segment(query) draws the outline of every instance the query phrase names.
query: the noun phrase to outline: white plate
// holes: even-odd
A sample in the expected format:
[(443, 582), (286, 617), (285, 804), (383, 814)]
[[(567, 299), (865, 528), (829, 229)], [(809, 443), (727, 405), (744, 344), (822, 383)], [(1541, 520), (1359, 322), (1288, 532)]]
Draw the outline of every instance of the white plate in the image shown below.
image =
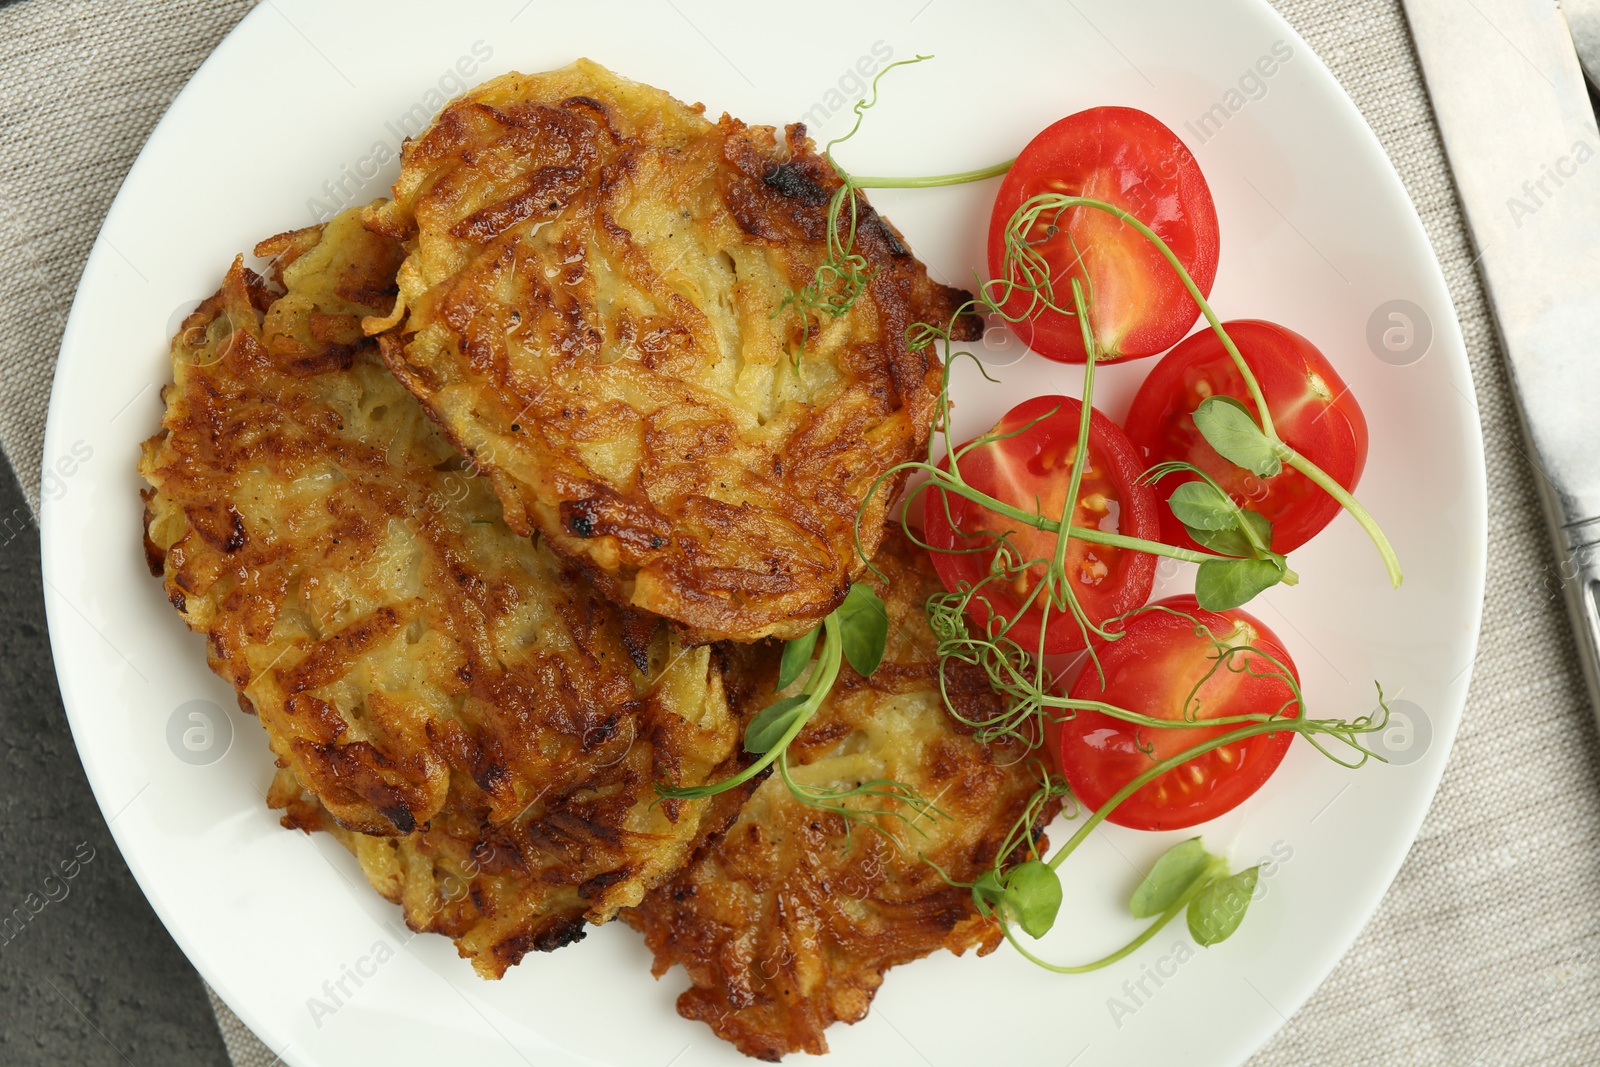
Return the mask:
[[(533, 955), (498, 984), (478, 980), (444, 937), (411, 938), (336, 843), (282, 830), (262, 802), (271, 764), (259, 729), (204, 666), (201, 639), (186, 632), (141, 563), (136, 447), (157, 425), (175, 319), (215, 286), (231, 257), (264, 236), (313, 222), (317, 204), (370, 199), (385, 190), (407, 114), (422, 117), (461, 87), (511, 69), (545, 70), (586, 54), (626, 74), (757, 123), (808, 118), (823, 137), (846, 130), (861, 67), (932, 52), (934, 62), (896, 71), (843, 162), (863, 173), (939, 173), (1005, 159), (1049, 121), (1091, 105), (1126, 104), (1154, 112), (1189, 142), (1207, 173), (1221, 217), (1224, 255), (1213, 301), (1223, 316), (1279, 320), (1318, 342), (1357, 394), (1371, 423), (1371, 457), (1359, 494), (1385, 525), (1408, 569), (1403, 591), (1390, 592), (1375, 554), (1347, 516), (1294, 557), (1303, 584), (1268, 594), (1259, 610), (1297, 657), (1314, 714), (1355, 716), (1374, 707), (1373, 679), (1410, 702), (1414, 731), (1389, 736), (1405, 762), (1346, 772), (1298, 742), (1283, 769), (1249, 805), (1205, 829), (1208, 843), (1242, 865), (1275, 853), (1282, 860), (1236, 937), (1200, 952), (1174, 927), (1132, 958), (1088, 977), (1052, 977), (1005, 950), (983, 960), (938, 956), (892, 972), (866, 1021), (829, 1031), (835, 1064), (977, 1064), (1002, 1049), (1042, 1064), (1238, 1063), (1270, 1036), (1332, 969), (1390, 884), (1428, 807), (1458, 725), (1476, 640), (1485, 563), (1485, 483), (1469, 371), (1445, 285), (1415, 213), (1377, 141), (1317, 57), (1264, 3), (1101, 0), (998, 5), (926, 0), (756, 8), (734, 0), (457, 3), (276, 1), (260, 5), (204, 64), (154, 133), (116, 200), (85, 271), (64, 339), (47, 428), (43, 553), (51, 636), (72, 733), (120, 848), (165, 924), (218, 993), (289, 1063), (690, 1065), (742, 1063), (733, 1050), (672, 1011), (682, 973), (654, 982), (640, 940), (617, 924), (554, 956)], [(1095, 957), (1132, 934), (1123, 904), (1138, 875), (1171, 840), (1109, 828), (1066, 865), (1067, 909), (1042, 952), (1063, 961)], [(995, 182), (951, 189), (873, 194), (939, 276), (965, 281), (979, 264)], [(1000, 387), (966, 376), (959, 387), (958, 433), (980, 431), (1020, 397), (1069, 387), (1077, 375), (995, 338), (984, 358), (1004, 367)], [(1392, 300), (1412, 301), (1432, 325), (1425, 356), (1377, 358), (1367, 336), (1376, 310)], [(168, 736), (208, 701), (232, 739), (184, 762)], [(1099, 404), (1119, 418), (1150, 361), (1106, 369)], [(1276, 48), (1280, 57), (1269, 79), (1248, 73)]]

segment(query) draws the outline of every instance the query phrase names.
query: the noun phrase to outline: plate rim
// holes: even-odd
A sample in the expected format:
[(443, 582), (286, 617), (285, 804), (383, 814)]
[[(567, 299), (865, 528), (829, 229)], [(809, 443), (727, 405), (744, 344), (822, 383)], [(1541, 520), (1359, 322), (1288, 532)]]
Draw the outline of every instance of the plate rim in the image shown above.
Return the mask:
[[(233, 987), (224, 961), (213, 959), (205, 939), (185, 928), (178, 906), (150, 888), (155, 883), (139, 850), (128, 848), (127, 831), (116, 828), (114, 801), (104, 794), (110, 779), (94, 769), (79, 734), (89, 726), (86, 712), (73, 713), (76, 684), (69, 676), (71, 639), (66, 633), (69, 612), (50, 583), (62, 551), (51, 501), (42, 500), (39, 519), (43, 596), (54, 667), (74, 745), (111, 837), (162, 924), (209, 987), (263, 1043), (297, 1067), (321, 1067), (322, 1061), (293, 1040), (285, 1042), (274, 1023)], [(1477, 418), (1463, 418), (1466, 440), (1472, 445), (1466, 470), (1471, 476), (1462, 488), (1476, 527), (1467, 539), (1478, 551), (1478, 565), (1470, 576), (1472, 600), (1479, 605), (1462, 646), (1470, 657), (1440, 737), (1445, 751), (1425, 785), (1426, 800), (1404, 826), (1404, 844), (1359, 909), (1360, 919), (1337, 943), (1338, 952), (1293, 997), (1284, 1020), (1253, 1038), (1241, 1060), (1258, 1051), (1283, 1030), (1346, 957), (1390, 891), (1433, 805), (1466, 709), (1482, 631), (1483, 601), (1487, 581), (1488, 485), (1482, 426)], [(1473, 406), (1477, 405), (1476, 382), (1458, 312), (1434, 244), (1404, 183), (1377, 134), (1329, 66), (1296, 29), (1268, 0), (1233, 0), (1237, 6), (1256, 9), (1305, 56), (1313, 76), (1328, 85), (1338, 119), (1376, 165), (1374, 178), (1384, 181), (1386, 198), (1403, 205), (1414, 236), (1426, 251), (1426, 272), (1416, 277), (1445, 316), (1435, 320), (1436, 346), (1447, 348), (1474, 389)], [(60, 453), (58, 405), (65, 403), (62, 381), (87, 308), (76, 298), (86, 279), (112, 255), (102, 238), (110, 223), (128, 208), (124, 200), (132, 178), (153, 159), (164, 140), (173, 135), (173, 118), (194, 105), (193, 84), (215, 67), (226, 65), (265, 17), (266, 4), (255, 6), (221, 39), (164, 111), (129, 169), (102, 220), (78, 281), (53, 372), (41, 459)]]

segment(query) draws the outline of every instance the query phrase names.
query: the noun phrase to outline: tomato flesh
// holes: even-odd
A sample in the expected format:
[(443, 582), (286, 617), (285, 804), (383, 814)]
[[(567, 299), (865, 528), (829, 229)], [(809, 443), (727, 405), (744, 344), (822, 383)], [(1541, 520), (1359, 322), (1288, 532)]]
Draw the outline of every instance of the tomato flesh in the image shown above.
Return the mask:
[[(1214, 331), (1207, 329), (1191, 335), (1158, 363), (1139, 390), (1124, 424), (1145, 468), (1171, 460), (1187, 461), (1210, 475), (1239, 504), (1258, 512), (1273, 524), (1272, 549), (1285, 554), (1307, 542), (1339, 513), (1341, 505), (1303, 474), (1285, 465), (1279, 474), (1264, 479), (1225, 460), (1212, 449), (1195, 426), (1191, 413), (1210, 395), (1232, 396), (1256, 412), (1241, 374)], [(1223, 324), (1260, 385), (1280, 438), (1347, 489), (1354, 490), (1367, 458), (1368, 434), (1365, 418), (1353, 395), (1325, 357), (1309, 340), (1282, 326), (1257, 320), (1240, 320)], [(1197, 547), (1165, 504), (1160, 509), (1163, 541), (1186, 547)], [(1158, 496), (1165, 500), (1180, 483), (1196, 479), (1193, 474), (1173, 474), (1158, 482)]]
[[(1300, 716), (1292, 687), (1280, 677), (1252, 677), (1251, 671), (1222, 668), (1205, 678), (1215, 661), (1215, 644), (1196, 630), (1202, 627), (1226, 646), (1247, 645), (1272, 657), (1298, 681), (1298, 672), (1279, 641), (1263, 623), (1239, 609), (1220, 613), (1201, 610), (1191, 595), (1158, 602), (1193, 619), (1163, 611), (1145, 611), (1127, 622), (1122, 636), (1097, 648), (1105, 684), (1092, 663), (1086, 664), (1071, 692), (1072, 698), (1103, 702), (1147, 716), (1175, 721), (1185, 718), (1185, 703), (1195, 690), (1190, 718), (1202, 720), (1257, 713)], [(1279, 766), (1294, 736), (1286, 731), (1259, 735), (1214, 749), (1161, 775), (1138, 789), (1107, 816), (1110, 822), (1135, 829), (1166, 830), (1186, 828), (1225, 814), (1256, 792)], [(1095, 810), (1151, 766), (1232, 730), (1238, 726), (1140, 727), (1096, 711), (1079, 711), (1073, 719), (1047, 727), (1046, 741), (1074, 794), (1087, 809)], [(1230, 663), (1241, 668), (1247, 660), (1255, 674), (1267, 674), (1275, 668), (1259, 655), (1230, 656)]]
[[(1198, 164), (1180, 138), (1152, 116), (1132, 108), (1100, 107), (1069, 116), (1046, 128), (1024, 148), (1002, 182), (992, 214), (987, 252), (991, 277), (1023, 281), (1006, 264), (1006, 230), (1015, 211), (1031, 197), (1041, 193), (1076, 195), (1105, 201), (1132, 214), (1165, 240), (1203, 293), (1209, 295), (1219, 260), (1219, 230), (1214, 203)], [(1073, 308), (1072, 278), (1083, 282), (1099, 360), (1154, 356), (1177, 343), (1192, 326), (1200, 311), (1176, 272), (1151, 242), (1122, 220), (1096, 209), (1080, 207), (1039, 216), (1025, 238), (1050, 263), (1052, 302), (1060, 308)], [(1060, 362), (1082, 363), (1086, 355), (1078, 319), (1055, 311), (1043, 310), (1010, 326), (1020, 339), (1041, 355)], [(1002, 304), (1010, 317), (1026, 314), (1031, 296), (1017, 291)]]
[[(923, 494), (924, 528), (936, 571), (949, 591), (976, 586), (990, 576), (1001, 535), (1007, 535), (1019, 556), (1010, 561), (1020, 572), (988, 583), (969, 606), (969, 615), (982, 630), (1016, 617), (1048, 570), (1043, 563), (1020, 569), (1020, 563), (1054, 558), (1059, 538), (949, 493), (931, 488)], [(959, 461), (962, 478), (972, 487), (1005, 503), (1058, 520), (1062, 514), (1076, 450), (1082, 404), (1068, 396), (1041, 396), (1020, 404), (1005, 416), (990, 434), (1015, 434), (964, 452)], [(1150, 488), (1138, 482), (1139, 461), (1121, 431), (1097, 410), (1091, 413), (1089, 450), (1072, 525), (1152, 540), (1159, 529), (1156, 498)], [(1155, 557), (1142, 552), (1090, 543), (1069, 538), (1064, 570), (1086, 615), (1097, 624), (1146, 601), (1154, 581)], [(1037, 601), (1010, 628), (1009, 637), (1029, 652), (1040, 650), (1041, 627), (1045, 653), (1071, 652), (1085, 647), (1082, 630), (1068, 610), (1051, 609), (1048, 616)], [(949, 471), (948, 455), (939, 466)]]

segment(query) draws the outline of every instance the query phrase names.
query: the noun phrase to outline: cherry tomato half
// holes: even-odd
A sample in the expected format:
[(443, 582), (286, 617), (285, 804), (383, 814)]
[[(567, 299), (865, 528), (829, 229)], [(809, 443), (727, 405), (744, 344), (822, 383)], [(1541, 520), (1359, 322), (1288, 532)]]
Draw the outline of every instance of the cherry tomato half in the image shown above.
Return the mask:
[[(1079, 433), (1081, 403), (1066, 396), (1039, 396), (1024, 402), (1007, 413), (990, 434), (1015, 434), (965, 452), (959, 460), (962, 478), (975, 489), (1014, 506), (1058, 520), (1063, 511)], [(1023, 558), (1014, 562), (1053, 558), (1059, 539), (942, 490), (930, 489), (923, 494), (924, 532), (938, 576), (948, 590), (977, 585), (990, 574), (998, 535), (1005, 534)], [(1158, 502), (1151, 489), (1140, 483), (1138, 458), (1120, 429), (1099, 411), (1091, 411), (1089, 450), (1072, 525), (1152, 540), (1159, 529)], [(1138, 607), (1149, 597), (1156, 572), (1154, 555), (1070, 539), (1064, 567), (1085, 614), (1096, 623)], [(969, 614), (981, 629), (989, 624), (991, 611), (1013, 619), (1047, 570), (1040, 564), (1011, 580), (991, 582), (969, 607)], [(1044, 652), (1063, 653), (1085, 648), (1082, 630), (1070, 611), (1052, 609), (1045, 627)], [(1008, 632), (1027, 651), (1037, 649), (1044, 610), (1036, 601)], [(939, 466), (948, 471), (949, 456)]]
[[(1007, 279), (1005, 232), (1015, 211), (1032, 196), (1048, 191), (1090, 197), (1121, 207), (1149, 227), (1167, 243), (1204, 294), (1209, 295), (1219, 260), (1219, 226), (1210, 190), (1191, 152), (1171, 130), (1146, 112), (1122, 107), (1099, 107), (1068, 116), (1045, 129), (1024, 148), (1002, 182), (991, 218), (987, 258), (991, 278)], [(1177, 343), (1190, 329), (1200, 312), (1175, 271), (1152, 243), (1122, 220), (1098, 210), (1082, 207), (1040, 216), (1026, 236), (1052, 267), (1053, 302), (1059, 307), (1072, 308), (1071, 277), (1083, 280), (1100, 360), (1156, 355)], [(1022, 341), (1038, 353), (1057, 362), (1082, 363), (1087, 358), (1077, 317), (1044, 310), (1030, 319), (1009, 324)], [(1018, 291), (1003, 304), (1008, 314), (1021, 315), (1028, 309), (1030, 294)]]
[[(1124, 425), (1146, 468), (1170, 460), (1184, 460), (1205, 471), (1239, 504), (1258, 512), (1273, 524), (1272, 548), (1285, 554), (1308, 541), (1337, 515), (1341, 505), (1301, 473), (1287, 466), (1266, 480), (1225, 460), (1212, 449), (1195, 426), (1191, 413), (1209, 396), (1224, 395), (1240, 399), (1253, 413), (1257, 410), (1234, 363), (1214, 331), (1207, 329), (1190, 336), (1158, 363), (1140, 387)], [(1280, 437), (1348, 490), (1354, 490), (1365, 464), (1368, 442), (1367, 424), (1358, 403), (1325, 357), (1310, 341), (1293, 331), (1265, 321), (1242, 320), (1223, 324), (1260, 385)], [(1196, 547), (1164, 502), (1160, 508), (1163, 540), (1175, 545)], [(1181, 482), (1195, 480), (1193, 475), (1174, 474), (1158, 482), (1158, 496), (1164, 501)]]
[[(1238, 653), (1206, 680), (1218, 653), (1213, 637), (1225, 646), (1251, 646), (1276, 659), (1298, 681), (1298, 673), (1278, 639), (1258, 620), (1238, 609), (1218, 613), (1201, 610), (1191, 595), (1157, 602), (1194, 618), (1152, 610), (1129, 619), (1121, 637), (1098, 648), (1106, 684), (1090, 662), (1071, 689), (1072, 698), (1101, 701), (1144, 715), (1171, 720), (1184, 719), (1184, 705), (1194, 687), (1204, 679), (1191, 705), (1193, 717), (1201, 720), (1245, 714), (1280, 712), (1291, 718), (1301, 713), (1292, 688), (1280, 677), (1252, 677), (1275, 670), (1263, 657)], [(1133, 829), (1170, 830), (1193, 826), (1225, 814), (1257, 791), (1279, 766), (1294, 736), (1288, 731), (1259, 735), (1220, 747), (1179, 766), (1142, 786), (1108, 816), (1108, 821)], [(1078, 712), (1075, 718), (1047, 729), (1046, 740), (1075, 796), (1093, 811), (1150, 766), (1238, 727), (1142, 728), (1098, 712)]]

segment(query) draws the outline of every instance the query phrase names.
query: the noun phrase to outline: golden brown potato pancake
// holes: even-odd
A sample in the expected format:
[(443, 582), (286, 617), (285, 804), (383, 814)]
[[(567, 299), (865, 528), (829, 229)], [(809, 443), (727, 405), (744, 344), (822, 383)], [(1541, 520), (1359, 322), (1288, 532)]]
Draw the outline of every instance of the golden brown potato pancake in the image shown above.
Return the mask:
[[(939, 589), (923, 554), (892, 528), (875, 563), (891, 580), (886, 595), (892, 629), (885, 663), (867, 680), (845, 667), (833, 694), (789, 749), (796, 779), (814, 789), (849, 788), (874, 779), (893, 779), (911, 786), (946, 815), (915, 818), (915, 833), (893, 817), (875, 817), (884, 834), (857, 827), (847, 836), (844, 818), (798, 802), (775, 774), (758, 786), (723, 836), (712, 835), (688, 868), (656, 889), (623, 918), (646, 935), (658, 976), (681, 963), (693, 985), (677, 999), (679, 1014), (703, 1021), (747, 1055), (772, 1062), (791, 1052), (824, 1053), (828, 1025), (863, 1019), (887, 969), (939, 950), (991, 952), (1003, 937), (997, 924), (977, 913), (968, 890), (950, 886), (918, 853), (939, 864), (954, 881), (970, 882), (993, 865), (1010, 832), (1024, 819), (1039, 782), (1040, 763), (1017, 744), (980, 745), (948, 713), (940, 693), (935, 642), (922, 611), (927, 596)], [(952, 700), (967, 719), (993, 713), (996, 697), (979, 671), (947, 667), (946, 682)], [(1058, 807), (1042, 805), (1029, 831), (1038, 834)]]
[[(726, 117), (715, 123), (665, 93), (583, 60), (559, 71), (497, 78), (455, 100), (405, 150), (394, 199), (368, 220), (406, 245), (400, 302), (383, 322), (385, 359), (460, 448), (491, 476), (513, 530), (542, 533), (557, 552), (580, 561), (613, 600), (679, 621), (705, 640), (799, 636), (837, 606), (860, 571), (853, 530), (870, 485), (891, 466), (919, 454), (928, 437), (942, 370), (931, 348), (911, 350), (905, 331), (918, 320), (945, 325), (967, 294), (935, 283), (896, 232), (861, 199), (854, 248), (868, 282), (854, 309), (836, 319), (783, 309), (786, 296), (809, 285), (828, 256), (828, 201), (842, 181), (796, 124), (782, 133)], [(864, 550), (874, 553), (892, 484), (862, 514)], [(969, 315), (956, 332), (970, 340), (979, 324)]]
[(487, 480), (474, 474), (383, 364), (359, 320), (392, 306), (402, 252), (392, 240), (366, 231), (353, 210), (327, 224), (263, 241), (255, 254), (276, 260), (266, 280), (235, 262), (221, 289), (186, 320), (172, 347), (174, 383), (166, 388), (162, 430), (145, 444), (139, 470), (147, 480), (146, 547), (151, 566), (189, 627), (206, 635), (211, 668), (237, 688), (242, 707), (259, 715), (281, 768), (269, 798), (291, 825), (334, 830), (355, 851), (374, 886), (401, 904), (412, 927), (449, 934), (482, 974), (497, 977), (530, 949), (552, 949), (582, 936), (584, 921), (603, 922), (683, 864), (700, 834), (706, 802), (655, 803), (655, 781), (695, 785), (717, 776), (738, 745), (717, 649), (687, 647), (661, 620), (615, 606), (539, 542), (508, 530)]

